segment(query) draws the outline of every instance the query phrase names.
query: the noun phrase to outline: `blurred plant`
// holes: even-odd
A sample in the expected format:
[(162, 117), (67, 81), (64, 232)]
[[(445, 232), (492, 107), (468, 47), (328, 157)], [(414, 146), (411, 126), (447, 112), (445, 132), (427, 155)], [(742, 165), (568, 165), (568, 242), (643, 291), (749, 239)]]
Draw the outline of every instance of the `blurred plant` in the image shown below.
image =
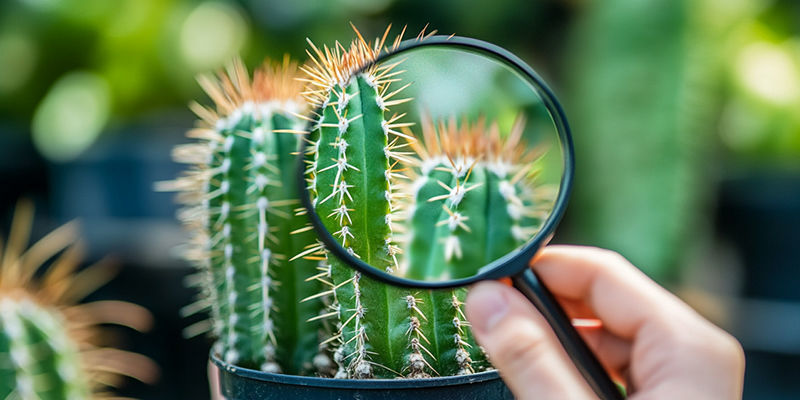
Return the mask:
[[(289, 374), (326, 373), (332, 362), (319, 349), (321, 322), (315, 319), (325, 306), (320, 299), (298, 302), (320, 291), (319, 281), (306, 279), (316, 274), (318, 262), (302, 259), (288, 260), (314, 241), (312, 232), (291, 233), (306, 226), (307, 218), (294, 215), (293, 209), (299, 206), (295, 175), (299, 136), (291, 133), (303, 127), (296, 115), (305, 109), (296, 64), (285, 57), (283, 64), (274, 65), (268, 62), (255, 71), (252, 81), (242, 62), (238, 59), (216, 77), (202, 76), (198, 81), (217, 106), (215, 110), (195, 104), (191, 107), (201, 119), (199, 126), (187, 134), (199, 142), (175, 148), (175, 161), (191, 164), (193, 168), (180, 179), (166, 184), (162, 188), (182, 191), (179, 198), (186, 206), (180, 216), (193, 235), (186, 257), (200, 270), (198, 281), (202, 289), (199, 301), (186, 309), (192, 312), (211, 310), (213, 335), (219, 339), (216, 351), (229, 363), (270, 372), (281, 372)], [(203, 333), (192, 328), (190, 334)]]
[[(101, 336), (100, 324), (117, 324), (139, 330), (148, 329), (153, 319), (146, 310), (133, 304), (119, 301), (100, 301), (84, 304), (76, 303), (110, 279), (113, 271), (101, 263), (76, 273), (80, 258), (80, 246), (75, 245), (76, 227), (73, 222), (55, 230), (25, 251), (32, 223), (33, 211), (30, 203), (22, 201), (18, 205), (6, 246), (2, 251), (0, 265), (0, 399), (66, 399), (107, 398), (114, 397), (108, 389), (117, 385), (122, 376), (129, 376), (150, 384), (156, 379), (157, 367), (145, 356), (107, 347), (99, 347), (96, 343)], [(45, 270), (40, 266), (60, 253), (57, 259)]]
[(104, 1), (65, 0), (61, 1), (3, 2), (0, 6), (0, 63), (6, 66), (0, 80), (0, 118), (16, 120), (24, 123), (31, 119), (35, 145), (47, 159), (59, 162), (72, 160), (92, 145), (113, 121), (175, 106), (196, 92), (193, 77), (198, 72), (217, 67), (236, 54), (247, 51), (252, 27), (239, 5), (234, 1), (142, 0), (122, 0), (111, 5)]
[(613, 0), (589, 3), (578, 23), (573, 43), (571, 63), (571, 106), (575, 135), (577, 167), (575, 204), (573, 216), (574, 226), (583, 241), (619, 251), (650, 275), (662, 281), (676, 278), (678, 265), (692, 239), (702, 232), (702, 205), (708, 189), (709, 160), (719, 98), (720, 49), (718, 39), (731, 27), (732, 13), (715, 12), (716, 7), (729, 7), (728, 2), (655, 0), (646, 1)]
[(781, 29), (781, 23), (770, 23), (776, 13), (792, 13), (786, 3), (775, 2), (751, 7), (743, 11), (744, 16), (726, 40), (725, 56), (730, 62), (726, 63), (728, 85), (729, 89), (726, 97), (720, 125), (721, 138), (734, 163), (757, 164), (764, 166), (786, 166), (796, 169), (800, 158), (800, 115), (797, 111), (800, 107), (800, 31)]

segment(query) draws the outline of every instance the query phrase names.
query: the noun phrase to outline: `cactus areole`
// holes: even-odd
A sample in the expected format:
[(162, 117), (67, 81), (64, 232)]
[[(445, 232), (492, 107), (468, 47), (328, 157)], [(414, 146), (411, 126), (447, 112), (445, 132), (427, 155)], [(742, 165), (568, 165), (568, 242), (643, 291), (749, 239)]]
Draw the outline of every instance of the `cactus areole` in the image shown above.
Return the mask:
[[(570, 130), (563, 109), (553, 93), (533, 69), (513, 54), (495, 45), (475, 39), (455, 36), (434, 35), (423, 38), (406, 40), (391, 48), (385, 48), (374, 60), (363, 65), (359, 70), (364, 71), (386, 63), (393, 64), (395, 59), (404, 59), (403, 54), (422, 48), (442, 47), (474, 53), (502, 63), (526, 81), (541, 99), (555, 126), (561, 148), (563, 163), (563, 171), (554, 206), (536, 234), (519, 249), (501, 257), (479, 269), (475, 275), (440, 281), (412, 280), (391, 273), (391, 268), (386, 268), (386, 260), (365, 260), (353, 255), (352, 251), (345, 248), (323, 222), (323, 210), (317, 210), (313, 199), (317, 197), (308, 183), (307, 166), (303, 159), (299, 160), (297, 175), (298, 185), (302, 192), (300, 197), (318, 236), (325, 246), (326, 250), (358, 271), (385, 282), (398, 286), (425, 289), (442, 289), (464, 286), (480, 280), (500, 278), (519, 274), (526, 269), (530, 259), (549, 241), (566, 207), (571, 190), (574, 167), (573, 146)], [(324, 116), (326, 104), (315, 109), (312, 116)], [(317, 121), (311, 116), (307, 131), (315, 132)], [(313, 140), (305, 140), (302, 145), (302, 153), (308, 152), (307, 146)], [(359, 76), (357, 71), (353, 76)]]

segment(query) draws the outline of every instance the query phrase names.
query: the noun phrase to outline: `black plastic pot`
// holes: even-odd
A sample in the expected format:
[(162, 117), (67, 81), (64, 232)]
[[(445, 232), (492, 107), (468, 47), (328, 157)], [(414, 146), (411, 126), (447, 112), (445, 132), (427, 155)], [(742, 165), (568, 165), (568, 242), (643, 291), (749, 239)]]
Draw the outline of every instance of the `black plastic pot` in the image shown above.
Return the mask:
[(381, 399), (410, 400), (434, 399), (438, 400), (459, 399), (514, 399), (511, 393), (496, 371), (483, 372), (471, 375), (417, 379), (384, 379), (362, 380), (336, 379), (267, 373), (238, 367), (225, 363), (212, 354), (211, 361), (218, 367), (221, 391), (224, 397), (229, 400), (309, 399), (318, 400), (356, 399), (363, 400)]

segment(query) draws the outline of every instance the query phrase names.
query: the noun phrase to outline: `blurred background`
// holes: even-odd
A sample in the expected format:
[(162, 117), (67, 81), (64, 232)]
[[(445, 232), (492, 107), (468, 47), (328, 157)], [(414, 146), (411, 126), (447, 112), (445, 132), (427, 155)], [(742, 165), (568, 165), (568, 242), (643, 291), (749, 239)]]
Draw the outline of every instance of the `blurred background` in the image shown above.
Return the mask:
[(800, 241), (800, 2), (793, 0), (369, 0), (212, 0), (4, 0), (0, 5), (0, 213), (5, 233), (14, 203), (22, 195), (36, 200), (39, 234), (69, 220), (79, 217), (91, 253), (87, 263), (110, 254), (123, 268), (118, 278), (92, 297), (130, 300), (148, 308), (156, 315), (156, 328), (146, 335), (120, 330), (121, 346), (149, 355), (162, 366), (162, 379), (155, 387), (130, 382), (121, 394), (147, 399), (206, 399), (205, 361), (210, 343), (205, 338), (183, 339), (180, 331), (198, 319), (180, 317), (179, 310), (194, 294), (181, 283), (192, 270), (175, 256), (174, 247), (183, 240), (171, 194), (153, 192), (153, 182), (175, 178), (181, 168), (170, 161), (169, 153), (195, 121), (186, 104), (193, 99), (209, 104), (194, 80), (197, 73), (214, 70), (238, 54), (253, 68), (265, 57), (280, 58), (285, 52), (303, 61), (306, 36), (327, 44), (351, 40), (350, 20), (368, 36), (380, 34), (389, 22), (416, 32), (426, 24), (439, 31), (484, 39), (514, 51), (542, 74), (563, 101), (575, 135), (577, 167), (575, 195), (556, 241), (613, 248), (738, 338), (747, 352), (746, 399), (787, 399), (800, 397), (800, 258), (796, 249)]

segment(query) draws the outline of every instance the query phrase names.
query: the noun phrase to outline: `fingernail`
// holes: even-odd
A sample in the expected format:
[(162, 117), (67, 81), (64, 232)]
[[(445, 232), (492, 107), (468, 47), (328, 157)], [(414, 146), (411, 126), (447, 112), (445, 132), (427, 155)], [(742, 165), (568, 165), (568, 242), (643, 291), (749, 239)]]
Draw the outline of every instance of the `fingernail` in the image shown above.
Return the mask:
[(493, 284), (478, 284), (470, 290), (467, 300), (467, 310), (472, 328), (482, 333), (488, 332), (502, 320), (508, 310), (508, 303), (503, 291), (504, 287)]

